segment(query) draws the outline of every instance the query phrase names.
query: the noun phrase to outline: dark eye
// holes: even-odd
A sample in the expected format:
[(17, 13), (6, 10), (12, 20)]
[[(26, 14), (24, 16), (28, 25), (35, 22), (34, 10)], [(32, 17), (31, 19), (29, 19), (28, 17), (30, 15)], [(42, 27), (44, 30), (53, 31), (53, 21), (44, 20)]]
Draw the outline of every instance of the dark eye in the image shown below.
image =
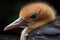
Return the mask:
[(36, 18), (36, 14), (32, 14), (30, 17), (31, 19), (35, 19)]

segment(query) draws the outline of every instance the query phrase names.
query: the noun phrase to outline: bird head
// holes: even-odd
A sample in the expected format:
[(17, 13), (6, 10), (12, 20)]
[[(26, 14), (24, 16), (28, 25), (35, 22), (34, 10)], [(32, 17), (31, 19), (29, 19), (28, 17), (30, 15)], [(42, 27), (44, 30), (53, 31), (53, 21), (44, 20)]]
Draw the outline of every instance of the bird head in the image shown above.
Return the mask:
[(33, 29), (43, 25), (55, 19), (55, 11), (52, 7), (45, 3), (39, 2), (41, 3), (34, 3), (28, 4), (22, 8), (20, 12), (19, 13), (19, 18), (4, 28), (5, 31), (8, 30), (15, 28), (27, 28), (25, 27), (32, 28)]

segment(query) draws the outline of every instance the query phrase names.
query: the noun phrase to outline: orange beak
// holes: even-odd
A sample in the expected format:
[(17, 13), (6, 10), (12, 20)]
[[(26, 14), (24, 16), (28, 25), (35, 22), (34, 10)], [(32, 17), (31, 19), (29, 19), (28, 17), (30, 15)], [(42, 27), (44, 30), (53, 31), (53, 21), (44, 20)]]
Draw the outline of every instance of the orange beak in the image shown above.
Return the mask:
[(4, 28), (4, 31), (16, 28), (24, 28), (29, 25), (26, 24), (29, 22), (25, 22), (22, 18), (21, 16), (20, 18), (19, 18), (10, 24)]

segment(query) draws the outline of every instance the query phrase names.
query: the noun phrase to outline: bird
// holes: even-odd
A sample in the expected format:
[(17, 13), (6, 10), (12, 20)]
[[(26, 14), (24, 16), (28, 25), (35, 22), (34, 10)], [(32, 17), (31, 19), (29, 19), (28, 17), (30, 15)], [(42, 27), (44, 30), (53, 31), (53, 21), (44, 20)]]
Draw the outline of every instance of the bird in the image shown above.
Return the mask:
[[(28, 37), (28, 33), (33, 30), (39, 27), (43, 27), (41, 26), (44, 25), (56, 19), (56, 11), (52, 6), (47, 3), (41, 2), (36, 2), (32, 3), (29, 3), (27, 4), (23, 7), (22, 8), (19, 13), (19, 18), (14, 21), (10, 24), (5, 27), (4, 30), (5, 31), (10, 30), (16, 28), (24, 28), (24, 29), (21, 33), (21, 35), (20, 40), (27, 40), (26, 37), (27, 35)], [(47, 32), (47, 31), (46, 30), (46, 32)]]

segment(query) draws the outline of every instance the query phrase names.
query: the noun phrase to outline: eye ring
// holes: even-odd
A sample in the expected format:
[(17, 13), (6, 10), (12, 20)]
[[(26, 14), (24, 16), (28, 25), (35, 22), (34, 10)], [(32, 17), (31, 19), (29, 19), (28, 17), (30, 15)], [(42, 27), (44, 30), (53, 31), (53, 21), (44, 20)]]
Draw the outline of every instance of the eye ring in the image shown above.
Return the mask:
[(32, 14), (30, 17), (31, 19), (35, 19), (36, 18), (36, 14)]

